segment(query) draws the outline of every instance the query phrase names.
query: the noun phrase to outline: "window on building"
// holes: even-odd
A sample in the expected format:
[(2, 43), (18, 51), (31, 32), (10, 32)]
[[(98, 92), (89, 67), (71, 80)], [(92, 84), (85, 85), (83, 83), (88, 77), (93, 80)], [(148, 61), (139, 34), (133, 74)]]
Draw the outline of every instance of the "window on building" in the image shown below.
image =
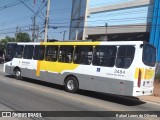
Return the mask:
[(45, 47), (44, 45), (36, 45), (34, 50), (34, 54), (33, 59), (36, 60), (43, 60), (44, 59)]
[(121, 68), (129, 68), (133, 60), (135, 52), (135, 47), (133, 46), (120, 46), (118, 49), (118, 53), (116, 61), (116, 67)]
[(45, 61), (53, 61), (53, 62), (57, 61), (58, 50), (58, 46), (53, 46), (49, 45), (48, 47), (47, 45), (45, 57)]
[(115, 60), (117, 51), (117, 47), (115, 46), (96, 46), (94, 50), (93, 61), (93, 65), (101, 66), (112, 67), (115, 65)]
[(15, 58), (22, 58), (23, 54), (23, 50), (24, 46), (22, 45), (18, 45), (16, 48)]
[(73, 54), (74, 47), (72, 46), (60, 46), (59, 51), (59, 56), (58, 61), (60, 62), (71, 63), (72, 62)]
[(92, 60), (93, 46), (76, 46), (74, 58), (74, 63), (79, 64), (90, 65)]
[(34, 46), (32, 45), (26, 45), (24, 49), (24, 53), (23, 58), (26, 59), (32, 59), (33, 55)]

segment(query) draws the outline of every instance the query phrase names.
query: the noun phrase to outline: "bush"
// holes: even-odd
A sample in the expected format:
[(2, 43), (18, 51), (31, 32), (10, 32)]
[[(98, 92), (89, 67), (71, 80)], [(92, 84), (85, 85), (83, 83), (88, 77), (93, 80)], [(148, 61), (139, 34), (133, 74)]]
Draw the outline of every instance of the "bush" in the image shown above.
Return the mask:
[(159, 74), (155, 75), (156, 82), (157, 81), (159, 81), (160, 83), (160, 74)]

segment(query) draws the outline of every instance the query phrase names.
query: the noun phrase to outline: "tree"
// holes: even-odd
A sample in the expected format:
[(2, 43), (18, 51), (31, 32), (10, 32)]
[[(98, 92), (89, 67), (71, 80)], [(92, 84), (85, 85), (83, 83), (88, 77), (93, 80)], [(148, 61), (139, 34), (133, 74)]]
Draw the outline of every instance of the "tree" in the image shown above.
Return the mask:
[(31, 40), (28, 33), (24, 33), (20, 32), (21, 33), (17, 33), (16, 43), (17, 42), (31, 42)]
[(15, 42), (15, 38), (14, 38), (7, 36), (3, 39), (1, 39), (0, 44), (0, 50), (3, 51), (4, 51), (5, 47), (8, 42)]

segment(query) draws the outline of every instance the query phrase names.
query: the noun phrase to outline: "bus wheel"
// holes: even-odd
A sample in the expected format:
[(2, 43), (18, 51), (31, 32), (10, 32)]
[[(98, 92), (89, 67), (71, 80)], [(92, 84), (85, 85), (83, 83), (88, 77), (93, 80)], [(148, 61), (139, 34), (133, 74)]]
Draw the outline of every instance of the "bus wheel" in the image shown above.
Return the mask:
[(16, 70), (15, 68), (14, 74), (16, 79), (20, 80), (22, 78), (21, 75), (21, 70), (17, 68)]
[(69, 92), (74, 93), (78, 90), (79, 86), (78, 80), (74, 77), (73, 76), (69, 76), (65, 81), (65, 90)]

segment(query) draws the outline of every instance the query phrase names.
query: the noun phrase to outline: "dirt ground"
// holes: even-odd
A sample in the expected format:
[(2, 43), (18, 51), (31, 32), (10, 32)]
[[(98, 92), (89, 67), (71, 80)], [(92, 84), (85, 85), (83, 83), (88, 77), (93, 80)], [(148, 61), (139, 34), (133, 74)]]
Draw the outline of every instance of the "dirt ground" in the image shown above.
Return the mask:
[(154, 88), (153, 95), (156, 96), (160, 96), (160, 79), (158, 83), (158, 80), (155, 80), (154, 84)]

